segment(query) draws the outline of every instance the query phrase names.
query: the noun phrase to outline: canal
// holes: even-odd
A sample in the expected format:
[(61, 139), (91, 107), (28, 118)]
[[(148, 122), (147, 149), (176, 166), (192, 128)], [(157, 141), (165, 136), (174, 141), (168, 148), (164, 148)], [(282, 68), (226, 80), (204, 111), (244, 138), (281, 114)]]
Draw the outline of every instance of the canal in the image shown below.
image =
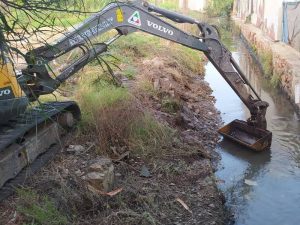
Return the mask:
[[(285, 96), (278, 90), (274, 89), (268, 80), (264, 79), (259, 66), (256, 60), (252, 58), (249, 50), (241, 38), (237, 35), (231, 35), (227, 41), (234, 57), (263, 100), (269, 102), (270, 106), (267, 112), (268, 129), (273, 133), (273, 142), (270, 150), (260, 153), (251, 152), (243, 147), (235, 145), (228, 141), (223, 140), (218, 143), (217, 150), (222, 158), (216, 175), (220, 182), (219, 186), (226, 198), (227, 206), (233, 213), (235, 224), (240, 225), (291, 225), (300, 224), (300, 120), (292, 106)], [(235, 119), (241, 119), (246, 120), (249, 116), (248, 110), (225, 81), (214, 68), (210, 62), (206, 67), (206, 80), (210, 85), (213, 90), (213, 95), (217, 98), (216, 107), (221, 113), (222, 120), (226, 124)]]

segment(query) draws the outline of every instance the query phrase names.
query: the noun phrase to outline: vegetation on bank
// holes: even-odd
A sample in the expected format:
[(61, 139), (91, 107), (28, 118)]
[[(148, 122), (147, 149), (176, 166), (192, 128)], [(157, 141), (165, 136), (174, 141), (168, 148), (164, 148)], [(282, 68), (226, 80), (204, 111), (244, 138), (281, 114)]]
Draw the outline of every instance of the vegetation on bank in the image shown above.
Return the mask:
[(278, 87), (280, 85), (280, 81), (281, 77), (278, 74), (274, 73), (273, 59), (273, 55), (271, 51), (271, 50), (259, 48), (257, 48), (255, 44), (251, 44), (251, 47), (253, 51), (258, 58), (260, 62), (264, 75), (267, 80), (270, 80), (270, 85), (274, 88)]
[(67, 217), (63, 213), (58, 210), (53, 200), (50, 199), (49, 196), (39, 194), (35, 191), (31, 189), (18, 189), (17, 192), (19, 198), (17, 207), (17, 211), (24, 215), (30, 223), (28, 223), (32, 225), (36, 224), (47, 225), (61, 225), (68, 224)]
[(206, 11), (209, 16), (230, 16), (231, 12), (232, 12), (233, 4), (234, 1), (232, 0), (210, 0), (207, 7)]
[[(169, 144), (175, 132), (170, 127), (155, 120), (153, 116), (139, 105), (132, 92), (125, 87), (118, 87), (114, 85), (109, 74), (105, 71), (101, 71), (100, 66), (92, 63), (80, 75), (84, 82), (78, 82), (78, 90), (76, 98), (82, 108), (83, 118), (81, 124), (83, 134), (90, 133), (95, 134), (93, 139), (98, 140), (96, 145), (99, 145), (100, 153), (104, 151), (109, 152), (112, 147), (123, 148), (128, 148), (141, 155), (148, 156), (152, 154), (154, 148), (156, 153), (162, 152), (163, 148)], [(130, 80), (135, 80), (136, 77), (140, 75), (138, 68), (143, 60), (150, 59), (162, 55), (167, 55), (180, 63), (182, 67), (199, 74), (203, 72), (203, 66), (201, 58), (198, 52), (176, 44), (170, 44), (166, 47), (166, 41), (153, 36), (137, 33), (132, 35), (122, 38), (111, 47), (109, 52), (116, 58), (109, 57), (103, 57), (107, 62), (115, 65), (114, 70), (116, 74), (120, 74)], [(174, 112), (178, 111), (180, 103), (168, 97), (162, 99), (162, 107), (167, 112)], [(159, 95), (153, 88), (153, 84), (144, 79), (139, 81), (140, 90), (154, 96)]]
[[(95, 151), (100, 155), (114, 155), (116, 151), (121, 154), (129, 150), (131, 155), (149, 161), (169, 152), (172, 147), (173, 140), (177, 138), (176, 130), (153, 115), (150, 110), (142, 106), (130, 86), (116, 86), (110, 74), (95, 61), (90, 64), (64, 85), (59, 92), (55, 92), (56, 98), (51, 95), (42, 98), (42, 100), (73, 99), (78, 102), (82, 111), (82, 120), (79, 125), (77, 136), (78, 140), (95, 142), (96, 147)], [(171, 59), (172, 66), (178, 70), (188, 70), (195, 74), (204, 74), (203, 61), (199, 52), (194, 51), (180, 45), (171, 43), (153, 36), (141, 33), (134, 34), (121, 38), (110, 47), (109, 52), (113, 57), (107, 54), (101, 58), (113, 67), (117, 78), (127, 78), (129, 82), (137, 82), (136, 79), (142, 75), (139, 70), (144, 60), (163, 56)], [(34, 191), (21, 189), (18, 193), (18, 206), (17, 211), (23, 216), (28, 223), (37, 224), (67, 224), (71, 221), (76, 221), (76, 214), (72, 217), (60, 208), (54, 211), (52, 197)], [(138, 81), (138, 95), (145, 93), (156, 98), (163, 94), (155, 90), (152, 83), (146, 77)], [(167, 96), (161, 99), (162, 111), (175, 114), (182, 107), (179, 102)], [(113, 206), (117, 205), (121, 207), (126, 206), (128, 200), (117, 198), (113, 202)], [(140, 216), (147, 222), (143, 224), (151, 224), (152, 219), (146, 212)], [(53, 219), (53, 223), (45, 223), (50, 215)], [(178, 154), (190, 154), (192, 153), (178, 151)], [(134, 219), (137, 214), (131, 215)], [(49, 214), (44, 213), (49, 210)]]
[[(197, 155), (198, 149), (178, 149), (173, 153), (169, 153), (178, 135), (176, 130), (164, 121), (157, 119), (150, 109), (142, 106), (130, 86), (121, 87), (116, 85), (105, 65), (100, 66), (96, 59), (65, 84), (53, 95), (40, 97), (42, 101), (72, 99), (78, 102), (82, 111), (82, 120), (78, 126), (77, 139), (84, 142), (94, 142), (96, 147), (95, 152), (99, 155), (113, 155), (117, 152), (121, 154), (126, 151), (139, 159), (149, 161), (159, 158), (168, 153), (175, 157), (184, 156), (189, 160), (190, 155)], [(122, 211), (116, 216), (112, 214), (107, 217), (126, 217), (121, 223), (135, 224), (137, 218), (144, 224), (157, 224), (152, 216), (155, 212), (150, 211), (153, 209), (159, 211), (160, 207), (166, 207), (175, 213), (182, 212), (182, 207), (177, 203), (151, 193), (151, 196), (141, 194), (132, 187), (128, 194), (109, 199), (102, 196), (90, 196), (74, 184), (74, 180), (70, 180), (71, 185), (52, 180), (57, 186), (62, 185), (58, 192), (51, 194), (28, 188), (18, 190), (16, 203), (18, 207), (16, 209), (18, 214), (22, 215), (24, 222), (28, 224), (47, 224), (51, 225), (72, 224), (82, 215), (82, 211), (92, 214), (96, 211), (104, 211), (119, 207)], [(204, 73), (203, 61), (199, 52), (187, 48), (152, 36), (139, 33), (121, 38), (110, 47), (109, 54), (101, 56), (114, 70), (117, 78), (127, 78), (129, 83), (142, 75), (138, 68), (144, 60), (162, 56), (169, 58), (170, 66), (183, 73), (187, 71), (195, 75)], [(182, 107), (180, 102), (173, 97), (165, 96), (154, 88), (152, 81), (146, 78), (138, 81), (139, 93), (143, 92), (159, 100), (163, 112), (175, 115)], [(187, 171), (190, 165), (178, 159), (174, 162), (163, 163), (157, 169), (170, 178), (174, 176), (182, 175)], [(173, 1), (166, 1), (162, 7), (174, 9)], [(71, 19), (71, 23), (76, 23), (82, 19), (74, 15)], [(133, 211), (132, 201), (137, 204), (138, 209)], [(63, 22), (66, 17), (58, 15), (59, 21)], [(69, 208), (65, 209), (61, 202), (66, 204)], [(168, 182), (163, 189), (170, 188)], [(76, 189), (75, 193), (68, 185)], [(125, 179), (135, 179), (133, 176)], [(51, 177), (46, 179), (55, 179)]]

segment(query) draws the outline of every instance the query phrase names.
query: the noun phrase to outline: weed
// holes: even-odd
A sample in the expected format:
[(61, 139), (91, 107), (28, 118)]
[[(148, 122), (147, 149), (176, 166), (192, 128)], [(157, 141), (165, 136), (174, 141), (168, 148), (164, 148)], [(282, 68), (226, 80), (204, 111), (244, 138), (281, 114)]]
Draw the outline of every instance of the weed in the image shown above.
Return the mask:
[(232, 10), (233, 4), (233, 0), (210, 0), (208, 6), (206, 10), (208, 15), (211, 16), (229, 16)]
[(84, 88), (80, 91), (81, 95), (79, 96), (78, 96), (81, 107), (82, 108), (85, 115), (88, 115), (86, 122), (89, 123), (93, 123), (93, 120), (88, 120), (93, 118), (88, 117), (91, 116), (93, 112), (100, 108), (109, 107), (113, 105), (117, 102), (119, 102), (125, 100), (129, 98), (129, 95), (127, 89), (123, 88), (119, 88), (111, 85), (104, 86), (106, 85), (101, 83), (99, 86), (99, 84), (93, 87), (94, 86), (89, 86), (88, 88)]
[(150, 213), (146, 212), (145, 211), (142, 215), (142, 216), (146, 223), (147, 221), (147, 224), (152, 225), (156, 225), (155, 218), (153, 218), (153, 217)]
[(18, 189), (17, 192), (19, 198), (18, 201), (17, 211), (24, 215), (27, 219), (27, 222), (30, 222), (30, 224), (53, 225), (60, 225), (67, 224), (68, 222), (67, 218), (57, 209), (53, 201), (52, 201), (46, 196), (42, 196), (38, 194), (34, 191), (29, 189)]
[(126, 89), (122, 88), (117, 88), (113, 86), (108, 86), (106, 87), (91, 89), (83, 95), (80, 101), (83, 114), (82, 124), (84, 133), (89, 133), (93, 130), (93, 136), (97, 141), (102, 151), (109, 151), (111, 146), (118, 147), (128, 146), (127, 141), (129, 137), (128, 128), (133, 121), (134, 121), (140, 112), (130, 97)]
[(159, 49), (161, 45), (159, 40), (157, 37), (146, 34), (138, 33), (131, 35), (125, 37), (118, 41), (115, 45), (111, 47), (110, 53), (116, 56), (120, 59), (121, 63), (126, 63), (128, 60), (128, 58), (139, 58), (143, 57), (152, 56), (153, 54), (153, 46), (157, 46), (156, 49), (157, 50)]
[(204, 74), (204, 71), (203, 60), (201, 57), (201, 56), (198, 51), (193, 50), (189, 48), (184, 47), (184, 46), (179, 45), (172, 51), (167, 53), (169, 55), (178, 62), (181, 68), (185, 68), (191, 71), (196, 74)]
[(162, 107), (163, 111), (170, 113), (175, 113), (179, 111), (181, 107), (181, 105), (179, 101), (175, 99), (168, 97), (164, 97), (166, 98), (162, 99)]
[(147, 93), (151, 95), (152, 96), (156, 96), (158, 93), (157, 89), (156, 91), (153, 84), (150, 79), (145, 78), (147, 77), (141, 77), (143, 78), (139, 79), (138, 84), (139, 90), (143, 90), (142, 91)]
[(273, 57), (271, 52), (267, 51), (261, 51), (259, 54), (264, 72), (267, 78), (271, 78), (273, 73)]
[(134, 67), (130, 65), (128, 65), (124, 70), (123, 72), (125, 76), (129, 79), (133, 79), (136, 75), (137, 73), (137, 69)]
[(251, 44), (251, 47), (254, 53), (257, 54), (258, 53), (257, 46), (255, 44)]
[(163, 8), (170, 10), (179, 10), (179, 4), (177, 0), (169, 0), (168, 1), (164, 1), (159, 5), (162, 9)]
[(246, 17), (245, 23), (250, 24), (251, 22), (251, 15), (250, 15)]
[(168, 148), (171, 145), (174, 132), (171, 128), (157, 121), (150, 114), (146, 114), (138, 120), (136, 120), (131, 129), (130, 145), (132, 149), (133, 153), (147, 157), (148, 156), (154, 157), (157, 155), (162, 155)]
[(279, 86), (281, 80), (281, 76), (279, 74), (275, 73), (274, 73), (271, 79), (271, 85), (275, 88)]

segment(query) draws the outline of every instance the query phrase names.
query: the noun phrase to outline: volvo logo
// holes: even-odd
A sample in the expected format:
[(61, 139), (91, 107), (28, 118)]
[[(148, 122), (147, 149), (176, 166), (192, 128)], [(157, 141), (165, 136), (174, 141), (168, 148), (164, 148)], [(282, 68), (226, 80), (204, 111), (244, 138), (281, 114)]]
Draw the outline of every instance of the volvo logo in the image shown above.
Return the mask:
[(5, 90), (0, 90), (0, 97), (7, 95), (10, 95), (11, 94), (11, 90), (7, 89), (3, 89)]
[(147, 24), (148, 26), (160, 31), (171, 36), (172, 36), (174, 35), (174, 31), (171, 30), (167, 28), (152, 22), (148, 20), (147, 19)]

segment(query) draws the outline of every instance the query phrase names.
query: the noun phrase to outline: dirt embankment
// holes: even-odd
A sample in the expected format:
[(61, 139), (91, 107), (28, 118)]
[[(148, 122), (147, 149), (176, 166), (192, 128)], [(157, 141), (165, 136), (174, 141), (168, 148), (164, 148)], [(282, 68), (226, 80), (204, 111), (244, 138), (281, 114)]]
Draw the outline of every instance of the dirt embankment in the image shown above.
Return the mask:
[[(56, 223), (48, 220), (47, 224), (180, 224), (225, 224), (224, 198), (217, 189), (213, 163), (218, 159), (214, 149), (218, 139), (217, 130), (220, 121), (219, 115), (214, 106), (214, 99), (211, 95), (212, 91), (204, 80), (203, 73), (203, 64), (198, 75), (174, 56), (168, 55), (167, 50), (164, 55), (156, 54), (152, 57), (139, 57), (131, 63), (136, 67), (137, 75), (133, 80), (123, 79), (123, 85), (129, 89), (135, 103), (135, 107), (130, 109), (149, 113), (159, 121), (172, 129), (172, 133), (170, 143), (162, 143), (160, 149), (145, 149), (131, 153), (129, 148), (121, 149), (112, 147), (110, 152), (104, 153), (113, 159), (114, 175), (114, 181), (110, 184), (112, 192), (106, 193), (89, 188), (83, 178), (87, 165), (98, 157), (97, 143), (80, 137), (65, 144), (79, 144), (84, 148), (71, 151), (66, 147), (56, 160), (33, 178), (28, 186), (38, 196), (45, 195), (53, 201), (57, 211), (47, 213), (60, 213)], [(22, 224), (26, 222), (32, 222), (34, 212), (25, 210), (29, 205), (38, 204), (46, 199), (39, 197), (23, 197), (22, 192), (3, 203), (0, 209), (0, 224)], [(40, 223), (36, 217), (34, 222)], [(151, 154), (144, 153), (151, 150)], [(46, 207), (45, 203), (41, 208)]]

